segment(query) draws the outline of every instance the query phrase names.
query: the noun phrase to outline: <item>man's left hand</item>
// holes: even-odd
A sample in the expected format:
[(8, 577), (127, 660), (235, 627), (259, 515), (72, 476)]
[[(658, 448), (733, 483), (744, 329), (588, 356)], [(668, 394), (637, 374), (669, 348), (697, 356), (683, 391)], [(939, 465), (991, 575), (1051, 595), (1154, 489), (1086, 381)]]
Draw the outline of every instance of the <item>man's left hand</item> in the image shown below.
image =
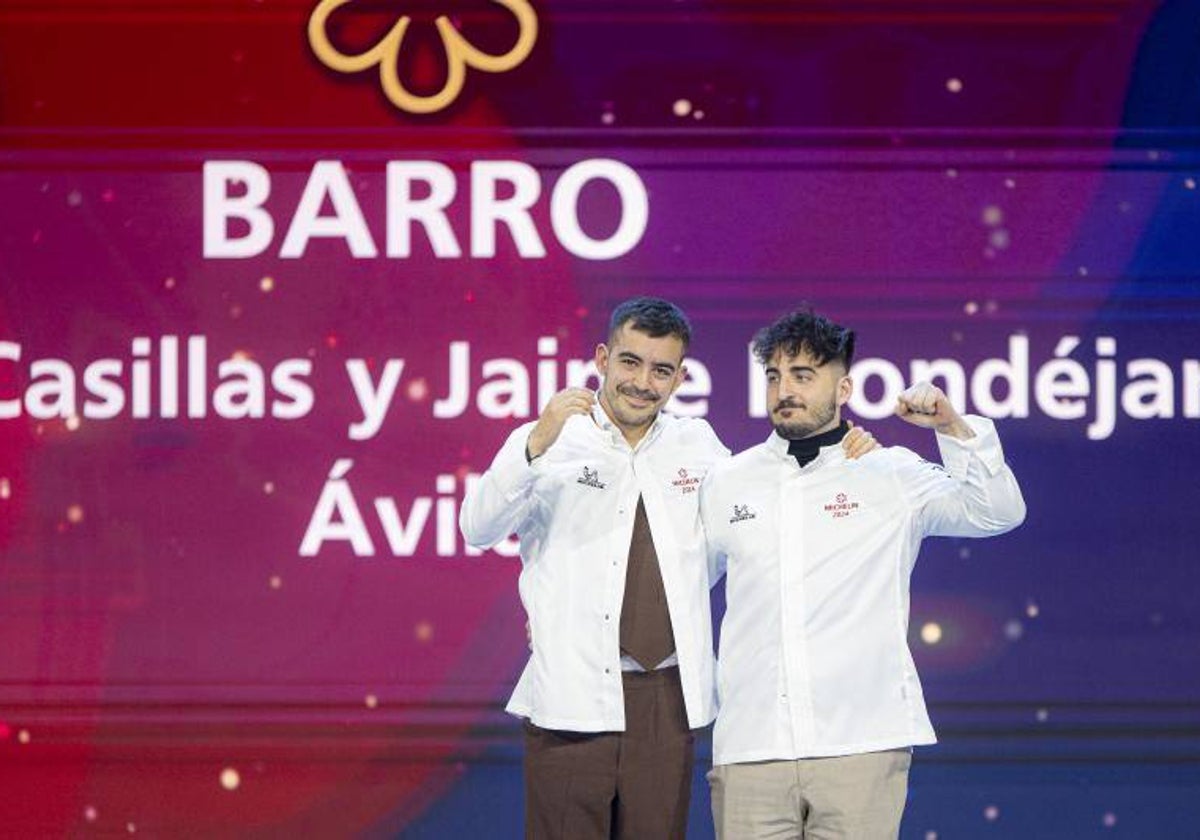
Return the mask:
[(905, 390), (899, 397), (895, 411), (896, 415), (905, 421), (924, 428), (932, 428), (939, 433), (964, 440), (974, 437), (974, 432), (953, 407), (945, 393), (939, 388), (928, 382), (920, 382)]

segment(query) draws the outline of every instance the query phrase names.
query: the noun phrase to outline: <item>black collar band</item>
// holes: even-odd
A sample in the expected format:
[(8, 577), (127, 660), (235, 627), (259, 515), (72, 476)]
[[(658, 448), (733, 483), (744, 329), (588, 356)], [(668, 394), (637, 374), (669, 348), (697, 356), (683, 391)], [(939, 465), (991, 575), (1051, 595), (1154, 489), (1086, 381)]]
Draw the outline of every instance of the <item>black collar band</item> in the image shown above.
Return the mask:
[(839, 426), (824, 433), (789, 442), (788, 454), (795, 457), (800, 467), (804, 467), (816, 458), (821, 448), (839, 443), (849, 431), (850, 427), (847, 421), (842, 420)]

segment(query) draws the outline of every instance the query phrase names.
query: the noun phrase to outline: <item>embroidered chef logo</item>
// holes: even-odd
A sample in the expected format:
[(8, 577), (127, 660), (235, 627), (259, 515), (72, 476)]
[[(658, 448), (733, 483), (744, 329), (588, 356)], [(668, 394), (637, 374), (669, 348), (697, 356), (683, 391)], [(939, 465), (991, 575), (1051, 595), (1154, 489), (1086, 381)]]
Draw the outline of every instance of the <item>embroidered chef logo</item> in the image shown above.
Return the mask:
[(677, 488), (680, 493), (684, 495), (697, 492), (701, 483), (702, 477), (690, 475), (685, 468), (680, 468), (675, 479), (671, 482), (673, 487)]
[(859, 510), (860, 506), (858, 502), (851, 501), (846, 493), (837, 493), (832, 503), (825, 504), (823, 509), (832, 519), (842, 518), (850, 516)]
[(604, 489), (607, 485), (599, 480), (598, 470), (589, 469), (585, 465), (580, 476), (577, 480), (577, 483), (598, 489)]
[(733, 507), (733, 514), (729, 521), (732, 524), (755, 519), (756, 515), (748, 505), (735, 505)]
[(528, 0), (488, 0), (507, 10), (516, 20), (518, 27), (516, 42), (508, 51), (498, 55), (482, 51), (465, 37), (446, 14), (439, 15), (434, 23), (445, 53), (446, 75), (441, 89), (428, 95), (413, 93), (400, 77), (399, 64), (405, 36), (412, 21), (411, 15), (402, 13), (384, 36), (371, 48), (355, 54), (342, 53), (332, 42), (329, 35), (329, 20), (334, 12), (357, 0), (320, 0), (309, 18), (307, 33), (310, 46), (315, 56), (327, 67), (339, 73), (357, 73), (378, 66), (381, 89), (396, 108), (414, 114), (428, 114), (442, 110), (454, 102), (463, 90), (469, 69), (490, 73), (502, 73), (514, 69), (529, 56), (537, 39), (538, 23), (536, 14)]
[(929, 469), (943, 473), (947, 473), (943, 465), (931, 462), (924, 459), (920, 459), (920, 463)]

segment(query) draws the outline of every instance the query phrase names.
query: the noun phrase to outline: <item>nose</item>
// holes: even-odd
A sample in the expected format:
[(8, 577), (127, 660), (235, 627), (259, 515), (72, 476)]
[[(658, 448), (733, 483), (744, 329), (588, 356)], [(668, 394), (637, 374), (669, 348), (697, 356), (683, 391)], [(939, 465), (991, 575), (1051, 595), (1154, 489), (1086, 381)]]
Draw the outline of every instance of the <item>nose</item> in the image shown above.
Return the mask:
[(644, 365), (636, 373), (634, 379), (635, 386), (640, 390), (645, 392), (651, 390), (651, 370), (648, 365)]

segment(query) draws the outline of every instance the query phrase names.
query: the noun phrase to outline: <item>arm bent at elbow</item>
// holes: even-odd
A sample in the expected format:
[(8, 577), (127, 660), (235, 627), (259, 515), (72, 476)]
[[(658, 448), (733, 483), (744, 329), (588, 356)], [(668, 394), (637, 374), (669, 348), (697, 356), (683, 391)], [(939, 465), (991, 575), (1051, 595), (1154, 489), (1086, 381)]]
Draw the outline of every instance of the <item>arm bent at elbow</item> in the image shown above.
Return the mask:
[(992, 479), (992, 483), (1001, 485), (990, 489), (987, 505), (978, 507), (967, 507), (966, 515), (979, 530), (987, 535), (999, 535), (1015, 529), (1023, 523), (1026, 517), (1027, 509), (1022, 493), (1014, 475), (1006, 466), (1002, 474)]
[(473, 547), (484, 549), (490, 548), (518, 530), (527, 518), (532, 505), (532, 490), (535, 474), (525, 457), (525, 446), (531, 425), (526, 425), (512, 433), (485, 474), (472, 486), (468, 487), (460, 510), (459, 525), (465, 541)]

